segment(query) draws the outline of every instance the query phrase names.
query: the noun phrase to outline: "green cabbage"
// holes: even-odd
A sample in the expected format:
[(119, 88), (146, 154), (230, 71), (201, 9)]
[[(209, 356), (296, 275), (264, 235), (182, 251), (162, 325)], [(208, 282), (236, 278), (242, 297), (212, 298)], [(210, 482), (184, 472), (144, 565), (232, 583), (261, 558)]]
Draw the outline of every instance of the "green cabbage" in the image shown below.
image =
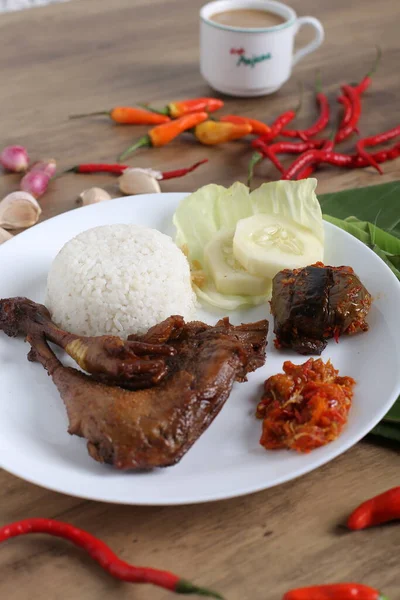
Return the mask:
[(195, 291), (199, 298), (215, 306), (232, 311), (242, 305), (256, 305), (266, 301), (268, 296), (245, 296), (220, 294), (213, 285), (211, 277), (207, 274), (204, 263), (204, 247), (216, 233), (224, 229), (234, 230), (238, 221), (258, 213), (278, 214), (291, 219), (309, 230), (323, 243), (324, 233), (321, 210), (315, 191), (317, 180), (312, 178), (298, 181), (281, 181), (266, 183), (250, 193), (249, 188), (238, 182), (227, 188), (214, 184), (204, 186), (181, 201), (173, 217), (173, 222), (177, 231), (175, 240), (177, 245), (185, 250), (191, 265), (201, 266), (207, 277), (207, 283), (200, 288), (194, 285)]

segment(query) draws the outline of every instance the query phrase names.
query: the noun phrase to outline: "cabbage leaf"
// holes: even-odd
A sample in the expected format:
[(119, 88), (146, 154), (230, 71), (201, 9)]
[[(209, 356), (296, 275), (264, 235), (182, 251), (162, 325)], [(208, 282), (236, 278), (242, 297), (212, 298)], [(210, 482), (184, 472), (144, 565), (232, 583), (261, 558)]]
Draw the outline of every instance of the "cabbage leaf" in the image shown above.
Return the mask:
[(191, 265), (197, 270), (204, 270), (206, 281), (200, 287), (193, 285), (198, 298), (215, 306), (229, 310), (233, 310), (243, 305), (257, 305), (266, 301), (270, 295), (256, 296), (224, 295), (218, 292), (215, 287), (204, 263), (204, 247), (216, 233), (222, 230), (234, 230), (238, 221), (256, 214), (263, 213), (280, 215), (293, 220), (307, 229), (323, 244), (324, 240), (324, 233), (321, 209), (315, 191), (317, 180), (312, 178), (298, 181), (281, 181), (265, 183), (251, 193), (248, 187), (238, 181), (229, 188), (214, 184), (206, 185), (182, 200), (173, 217), (173, 222), (176, 228), (175, 242), (186, 254)]

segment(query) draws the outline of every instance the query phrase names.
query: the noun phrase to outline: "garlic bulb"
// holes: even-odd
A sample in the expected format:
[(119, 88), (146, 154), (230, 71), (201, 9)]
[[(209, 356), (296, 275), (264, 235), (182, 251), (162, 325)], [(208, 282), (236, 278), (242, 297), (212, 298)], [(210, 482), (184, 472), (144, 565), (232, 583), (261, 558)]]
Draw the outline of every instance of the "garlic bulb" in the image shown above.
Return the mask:
[(110, 194), (101, 188), (97, 187), (93, 187), (85, 190), (79, 195), (79, 200), (83, 206), (85, 206), (108, 200), (112, 199), (111, 198)]
[(159, 193), (161, 192), (160, 186), (157, 180), (162, 178), (161, 173), (150, 169), (131, 168), (125, 170), (118, 180), (119, 187), (122, 192), (126, 194), (136, 194)]
[(26, 228), (36, 224), (42, 211), (37, 201), (30, 193), (22, 191), (17, 191), (6, 196), (0, 203), (0, 227), (7, 229), (15, 229)]
[(1, 244), (7, 241), (13, 237), (13, 235), (1, 227), (0, 228), (0, 244)]

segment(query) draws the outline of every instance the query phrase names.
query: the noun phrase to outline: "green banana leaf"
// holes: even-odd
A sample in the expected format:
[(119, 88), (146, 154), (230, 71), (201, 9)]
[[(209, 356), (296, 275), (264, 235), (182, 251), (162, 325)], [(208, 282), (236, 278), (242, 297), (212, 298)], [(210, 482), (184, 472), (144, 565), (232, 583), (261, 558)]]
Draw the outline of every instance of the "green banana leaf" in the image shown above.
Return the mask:
[(382, 422), (375, 427), (370, 433), (370, 435), (375, 436), (383, 437), (389, 440), (395, 441), (400, 443), (400, 427), (386, 422)]
[[(319, 200), (324, 214), (324, 219), (345, 230), (370, 247), (391, 269), (400, 281), (400, 181), (397, 181), (370, 187), (353, 189), (319, 196)], [(371, 434), (400, 442), (400, 397), (382, 422), (372, 430)]]
[(340, 192), (326, 194), (319, 196), (320, 202), (323, 212), (341, 219), (345, 219), (350, 216), (354, 216), (361, 221), (367, 221), (376, 225), (395, 236), (400, 237), (400, 180), (379, 185), (342, 191)]
[(389, 267), (400, 280), (400, 271), (397, 267), (399, 266), (400, 248), (400, 239), (377, 227), (371, 223), (359, 221), (353, 218), (344, 220), (324, 214), (323, 216), (326, 221), (330, 222), (352, 234), (371, 248)]

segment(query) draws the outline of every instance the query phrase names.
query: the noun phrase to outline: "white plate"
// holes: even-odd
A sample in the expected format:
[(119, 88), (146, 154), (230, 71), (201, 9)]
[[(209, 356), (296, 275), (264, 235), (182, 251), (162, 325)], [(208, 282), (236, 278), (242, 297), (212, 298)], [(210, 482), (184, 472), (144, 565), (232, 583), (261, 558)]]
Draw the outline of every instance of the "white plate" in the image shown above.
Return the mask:
[[(178, 465), (144, 474), (117, 471), (93, 461), (88, 455), (85, 441), (67, 433), (67, 419), (63, 404), (54, 385), (42, 367), (26, 361), (28, 346), (20, 339), (11, 339), (0, 333), (1, 392), (0, 397), (0, 466), (19, 477), (53, 490), (80, 497), (101, 501), (130, 504), (165, 505), (204, 502), (247, 494), (291, 480), (333, 459), (358, 441), (381, 420), (400, 393), (400, 284), (385, 264), (368, 248), (353, 237), (330, 224), (326, 224), (326, 264), (352, 266), (375, 299), (369, 316), (370, 332), (343, 339), (337, 345), (332, 339), (323, 354), (324, 359), (330, 358), (341, 374), (354, 377), (358, 381), (348, 424), (338, 440), (307, 455), (286, 451), (266, 451), (259, 444), (262, 423), (253, 417), (263, 381), (281, 370), (283, 361), (289, 359), (296, 363), (303, 363), (306, 358), (296, 354), (274, 350), (271, 319), (266, 365), (250, 375), (247, 383), (237, 384), (219, 416)], [(36, 226), (0, 246), (0, 297), (24, 296), (43, 303), (48, 269), (54, 257), (66, 241), (87, 228), (112, 223), (139, 223), (173, 235), (171, 217), (178, 203), (186, 194), (159, 194), (123, 198), (71, 211)], [(234, 324), (270, 318), (268, 304), (257, 308), (229, 314)], [(198, 317), (212, 324), (223, 312), (200, 310)]]

